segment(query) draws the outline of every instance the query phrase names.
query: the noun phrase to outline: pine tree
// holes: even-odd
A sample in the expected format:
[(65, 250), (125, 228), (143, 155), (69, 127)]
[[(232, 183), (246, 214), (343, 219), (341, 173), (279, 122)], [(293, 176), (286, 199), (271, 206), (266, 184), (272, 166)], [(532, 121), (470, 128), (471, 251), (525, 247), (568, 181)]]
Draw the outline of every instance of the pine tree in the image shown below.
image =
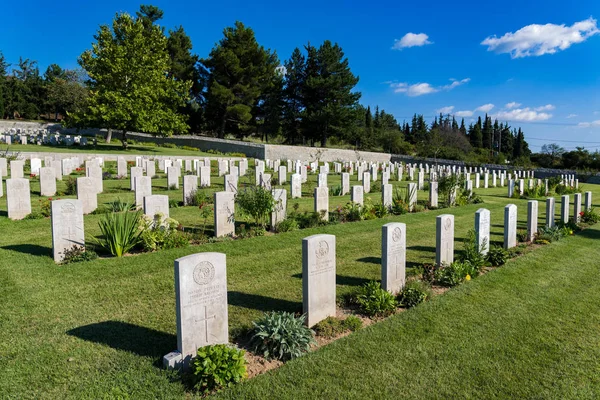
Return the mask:
[(201, 60), (204, 74), (208, 83), (206, 95), (206, 113), (219, 137), (223, 138), (226, 131), (242, 136), (251, 128), (252, 112), (256, 103), (263, 92), (272, 84), (278, 63), (276, 54), (260, 46), (256, 40), (253, 30), (239, 21), (232, 27), (226, 28), (223, 32), (224, 36), (212, 50), (207, 58)]
[(482, 141), (481, 122), (481, 118), (479, 118), (479, 122), (474, 125), (470, 125), (469, 130), (469, 139), (472, 146), (476, 148), (481, 148), (482, 146)]
[(459, 130), (464, 136), (467, 136), (467, 130), (465, 126), (465, 123), (464, 118), (462, 118), (461, 123)]
[(322, 147), (326, 147), (328, 138), (332, 136), (342, 136), (345, 130), (352, 128), (352, 117), (356, 106), (361, 94), (353, 90), (359, 79), (353, 75), (349, 67), (349, 63), (340, 46), (329, 41), (325, 41), (317, 50), (308, 53), (305, 87), (305, 91), (310, 95), (305, 96), (306, 115), (303, 122), (318, 135)]
[(306, 61), (299, 48), (295, 48), (290, 59), (284, 63), (285, 69), (285, 86), (283, 92), (284, 105), (283, 106), (283, 128), (287, 143), (292, 144), (301, 143), (302, 136), (300, 127), (302, 114), (304, 107), (304, 102), (302, 94), (305, 77)]
[(491, 118), (486, 113), (484, 122), (482, 130), (482, 147), (488, 150), (492, 148), (492, 142), (493, 130)]
[(370, 106), (368, 106), (365, 115), (365, 134), (369, 136), (373, 136), (373, 120), (371, 112)]
[(6, 70), (8, 65), (2, 52), (0, 50), (0, 119), (3, 119), (5, 115), (5, 104), (6, 100), (8, 88), (6, 82)]

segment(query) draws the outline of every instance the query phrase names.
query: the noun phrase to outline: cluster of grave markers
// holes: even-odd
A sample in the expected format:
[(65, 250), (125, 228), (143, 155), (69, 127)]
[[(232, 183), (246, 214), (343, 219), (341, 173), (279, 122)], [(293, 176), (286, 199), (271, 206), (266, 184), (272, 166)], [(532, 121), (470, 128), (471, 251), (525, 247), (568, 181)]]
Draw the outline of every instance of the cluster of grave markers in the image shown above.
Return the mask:
[[(178, 349), (164, 356), (163, 363), (166, 368), (185, 368), (196, 354), (197, 349), (207, 345), (228, 343), (228, 324), (226, 255), (221, 253), (198, 253), (175, 260), (175, 281)], [(328, 234), (318, 234), (302, 239), (302, 287), (303, 311), (306, 315), (306, 324), (311, 327), (330, 316), (336, 317), (336, 236)], [(403, 289), (406, 279), (406, 223), (388, 223), (382, 226), (381, 275), (382, 288), (395, 294)], [(436, 265), (448, 265), (454, 261), (454, 217), (451, 213), (436, 216)], [(474, 227), (479, 250), (484, 254), (489, 252), (491, 215), (489, 210), (482, 208), (475, 212)], [(517, 205), (509, 204), (504, 207), (504, 248), (508, 249), (517, 246)], [(528, 201), (527, 214), (527, 238), (531, 241), (538, 229), (538, 201)], [(554, 198), (548, 198), (546, 204), (546, 226), (554, 226)], [(567, 210), (560, 215), (562, 221), (568, 220), (569, 196), (562, 196), (562, 209)], [(581, 196), (575, 197), (574, 214), (575, 221), (581, 209)], [(591, 192), (585, 192), (585, 209), (591, 209)]]
[[(418, 182), (408, 184), (409, 208), (413, 208), (417, 200), (417, 190), (424, 189), (425, 173), (429, 174), (429, 202), (432, 207), (438, 207), (437, 179), (441, 176), (453, 174), (460, 176), (464, 174), (467, 189), (473, 188), (472, 173), (476, 188), (483, 179), (483, 186), (509, 183), (509, 194), (514, 185), (513, 176), (505, 171), (492, 171), (482, 168), (420, 164), (349, 162), (324, 163), (286, 160), (285, 165), (279, 160), (256, 160), (255, 161), (255, 183), (272, 191), (276, 204), (271, 216), (271, 227), (286, 218), (287, 200), (287, 189), (272, 189), (271, 174), (264, 173), (267, 167), (277, 172), (278, 184), (287, 184), (289, 171), (294, 171), (289, 179), (291, 198), (302, 197), (302, 184), (307, 182), (309, 173), (318, 174), (318, 185), (314, 190), (314, 211), (320, 213), (328, 221), (329, 199), (328, 177), (332, 171), (340, 176), (341, 196), (350, 193), (352, 202), (363, 206), (365, 193), (369, 193), (371, 182), (381, 180), (382, 205), (392, 206), (393, 188), (389, 179), (401, 180), (407, 175)], [(39, 177), (42, 196), (54, 196), (56, 192), (56, 181), (84, 165), (86, 176), (77, 178), (77, 202), (68, 209), (81, 210), (84, 215), (94, 212), (98, 206), (97, 195), (103, 192), (103, 171), (104, 161), (102, 157), (91, 157), (84, 162), (80, 156), (71, 156), (57, 160), (52, 157), (30, 159), (31, 173)], [(122, 157), (117, 157), (117, 175), (121, 178), (129, 177), (131, 190), (135, 193), (136, 206), (143, 209), (145, 214), (151, 217), (160, 212), (165, 218), (169, 216), (169, 200), (167, 195), (152, 195), (152, 179), (157, 172), (157, 160), (139, 156), (135, 158), (135, 165), (128, 170), (127, 161)], [(223, 178), (224, 191), (214, 193), (214, 216), (215, 236), (220, 237), (235, 234), (235, 195), (240, 177), (248, 173), (248, 159), (216, 159), (218, 176)], [(183, 175), (182, 201), (187, 205), (198, 188), (211, 186), (211, 162), (209, 158), (191, 160), (160, 158), (158, 162), (158, 170), (166, 174), (169, 188), (179, 189), (180, 179)], [(10, 219), (22, 219), (31, 213), (30, 184), (23, 174), (24, 160), (11, 160), (10, 165), (10, 178), (6, 180), (8, 215)], [(522, 178), (529, 177), (532, 185), (533, 171), (516, 171), (515, 178), (520, 178), (520, 187), (524, 186)], [(0, 176), (8, 176), (7, 160), (0, 157)], [(577, 184), (577, 180), (572, 176), (562, 176), (563, 182)], [(350, 186), (350, 176), (355, 175), (361, 185)], [(71, 229), (68, 238), (74, 243), (80, 243)], [(54, 257), (58, 263), (62, 260), (60, 255)], [(62, 254), (65, 249), (59, 249), (58, 254)]]
[(10, 145), (16, 143), (24, 145), (30, 144), (45, 145), (62, 145), (71, 146), (75, 145), (84, 146), (88, 145), (88, 139), (80, 135), (64, 135), (59, 132), (52, 133), (45, 129), (30, 129), (12, 128), (4, 131), (0, 131), (0, 142)]

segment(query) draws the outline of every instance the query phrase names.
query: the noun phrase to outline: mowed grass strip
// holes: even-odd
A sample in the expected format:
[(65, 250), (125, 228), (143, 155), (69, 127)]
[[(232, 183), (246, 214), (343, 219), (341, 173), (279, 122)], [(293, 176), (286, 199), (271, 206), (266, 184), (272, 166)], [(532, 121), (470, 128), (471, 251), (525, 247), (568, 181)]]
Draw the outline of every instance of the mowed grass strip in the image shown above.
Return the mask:
[(505, 266), (437, 297), (432, 301), (364, 329), (304, 357), (288, 363), (281, 368), (221, 393), (218, 398), (244, 399), (365, 398), (549, 398), (591, 399), (600, 397), (600, 290), (598, 255), (599, 228), (592, 228), (578, 235), (539, 249), (509, 263)]
[[(232, 334), (248, 326), (266, 310), (301, 311), (301, 238), (317, 233), (329, 233), (337, 235), (337, 293), (341, 295), (372, 279), (380, 279), (381, 224), (392, 221), (406, 222), (408, 226), (407, 258), (410, 268), (422, 262), (433, 262), (435, 254), (435, 215), (452, 212), (456, 217), (456, 249), (461, 250), (460, 241), (473, 226), (474, 212), (480, 207), (489, 208), (492, 214), (492, 242), (498, 244), (502, 242), (503, 206), (511, 201), (519, 206), (519, 227), (525, 227), (526, 201), (506, 199), (506, 188), (478, 190), (484, 196), (485, 204), (468, 206), (290, 232), (273, 236), (209, 244), (116, 259), (112, 258), (64, 266), (55, 266), (51, 258), (50, 220), (9, 221), (5, 216), (0, 218), (0, 360), (0, 393), (9, 398), (89, 398), (129, 396), (133, 398), (181, 398), (186, 395), (182, 386), (160, 367), (161, 356), (176, 348), (175, 306), (173, 276), (173, 260), (184, 255), (206, 251), (219, 251), (227, 254), (230, 326)], [(173, 216), (188, 226), (200, 223), (196, 207), (171, 209)], [(563, 250), (550, 257), (549, 262), (572, 263), (571, 247), (558, 247)], [(98, 234), (98, 215), (85, 216), (86, 236)], [(132, 192), (125, 190), (99, 196), (102, 203), (117, 197), (132, 199)], [(354, 360), (336, 357), (322, 359), (360, 371), (360, 365), (348, 367)], [(105, 181), (105, 187), (127, 187), (129, 181)], [(330, 209), (347, 201), (347, 197), (331, 197)], [(540, 251), (576, 242), (581, 238), (570, 238)], [(310, 209), (313, 199), (305, 198), (299, 202), (302, 209)], [(477, 337), (469, 338), (468, 333), (460, 337), (466, 342), (477, 342)], [(494, 308), (483, 313), (499, 312), (502, 303), (494, 304)], [(168, 191), (170, 197), (181, 197), (181, 191)], [(385, 363), (389, 360), (385, 354), (373, 355)], [(587, 254), (592, 258), (598, 256), (591, 246)], [(600, 195), (595, 186), (590, 185), (595, 197)], [(432, 385), (426, 374), (422, 384)], [(0, 199), (0, 209), (5, 209), (5, 199)], [(476, 279), (466, 287), (478, 287)], [(541, 203), (540, 223), (545, 216)], [(381, 193), (372, 193), (374, 200), (378, 200)], [(434, 325), (437, 313), (429, 317)], [(537, 272), (535, 259), (530, 267)], [(319, 351), (309, 358), (322, 357)], [(426, 198), (426, 193), (420, 192), (419, 199)], [(496, 271), (480, 279), (489, 279)], [(374, 345), (382, 341), (376, 336)], [(336, 397), (346, 395), (341, 390)], [(470, 375), (460, 378), (472, 380)]]

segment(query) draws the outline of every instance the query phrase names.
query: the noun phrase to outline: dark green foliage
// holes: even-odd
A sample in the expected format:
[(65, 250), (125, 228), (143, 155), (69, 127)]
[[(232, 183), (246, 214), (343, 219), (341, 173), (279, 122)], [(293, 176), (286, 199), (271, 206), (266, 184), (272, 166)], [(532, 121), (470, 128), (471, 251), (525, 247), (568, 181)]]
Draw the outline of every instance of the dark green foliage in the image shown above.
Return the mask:
[(246, 361), (244, 356), (245, 352), (241, 350), (222, 344), (202, 347), (198, 349), (197, 356), (193, 358), (190, 364), (190, 371), (187, 377), (193, 389), (205, 395), (223, 388), (232, 386), (243, 381), (247, 378)]
[(544, 226), (539, 228), (536, 237), (536, 241), (545, 241), (550, 242), (557, 241), (568, 235), (570, 229), (567, 227), (561, 227), (557, 225), (553, 227)]
[(144, 250), (149, 251), (155, 251), (161, 249), (167, 249), (183, 247), (189, 245), (189, 237), (183, 232), (178, 230), (179, 224), (176, 220), (168, 218), (163, 221), (163, 215), (157, 214), (153, 219), (146, 216), (142, 217), (142, 220), (140, 228), (142, 231), (140, 238)]
[(305, 321), (305, 316), (295, 317), (293, 313), (283, 312), (269, 312), (264, 314), (262, 319), (253, 323), (254, 327), (252, 336), (250, 342), (250, 346), (254, 352), (262, 355), (268, 359), (276, 359), (285, 361), (296, 358), (309, 351), (311, 345), (315, 343), (313, 336), (313, 331), (304, 325)]
[(402, 290), (397, 297), (398, 305), (403, 307), (410, 308), (415, 306), (425, 301), (430, 298), (432, 294), (431, 287), (425, 282), (418, 280), (413, 280), (407, 282)]
[(81, 246), (73, 246), (72, 248), (64, 250), (63, 255), (63, 259), (62, 264), (69, 264), (79, 262), (91, 261), (98, 258), (98, 254), (91, 250), (87, 250)]
[(595, 212), (593, 208), (589, 210), (585, 210), (581, 213), (580, 218), (581, 222), (589, 224), (594, 224), (600, 222), (600, 215)]
[(476, 276), (485, 265), (486, 263), (486, 257), (481, 253), (490, 246), (486, 239), (480, 246), (476, 239), (475, 231), (471, 229), (467, 234), (467, 235), (463, 242), (463, 251), (459, 259), (464, 263), (470, 264), (476, 272)]
[(106, 204), (109, 209), (113, 212), (129, 211), (134, 209), (135, 208), (135, 204), (121, 200), (122, 199), (118, 198)]
[(69, 176), (66, 178), (65, 185), (66, 183), (65, 195), (76, 195), (77, 191), (77, 182), (76, 178)]
[(102, 236), (95, 239), (96, 243), (102, 248), (115, 256), (120, 257), (135, 247), (140, 241), (140, 236), (142, 232), (139, 228), (139, 223), (141, 216), (141, 210), (134, 212), (115, 212), (103, 215), (99, 221), (99, 225)]
[(441, 285), (450, 287), (455, 286), (465, 281), (470, 279), (478, 274), (478, 270), (469, 263), (467, 262), (462, 262), (456, 261), (449, 265), (443, 265), (438, 267), (435, 273), (435, 281)]
[(509, 255), (507, 251), (503, 248), (499, 246), (492, 246), (489, 250), (487, 256), (487, 260), (491, 265), (496, 267), (504, 265), (508, 259)]
[(275, 201), (270, 191), (260, 186), (249, 186), (242, 190), (238, 191), (236, 198), (236, 203), (242, 213), (251, 217), (258, 226), (265, 227), (275, 205)]
[(382, 288), (379, 282), (374, 281), (370, 281), (359, 289), (355, 299), (362, 313), (370, 317), (379, 316), (386, 316), (392, 314), (395, 310), (397, 305), (396, 300), (393, 295)]
[(275, 227), (275, 232), (280, 233), (284, 232), (293, 231), (299, 229), (299, 225), (296, 219), (289, 217), (284, 220), (279, 222)]

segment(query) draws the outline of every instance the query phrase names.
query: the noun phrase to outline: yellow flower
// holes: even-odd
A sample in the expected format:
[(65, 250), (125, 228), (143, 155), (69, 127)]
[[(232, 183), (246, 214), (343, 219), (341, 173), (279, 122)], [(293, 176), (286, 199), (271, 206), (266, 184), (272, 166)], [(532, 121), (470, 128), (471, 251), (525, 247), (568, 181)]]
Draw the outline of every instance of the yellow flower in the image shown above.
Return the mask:
[(471, 279), (471, 277), (468, 273), (465, 278), (466, 281), (470, 281)]
[(571, 229), (569, 232), (570, 235), (573, 235), (573, 231)]

